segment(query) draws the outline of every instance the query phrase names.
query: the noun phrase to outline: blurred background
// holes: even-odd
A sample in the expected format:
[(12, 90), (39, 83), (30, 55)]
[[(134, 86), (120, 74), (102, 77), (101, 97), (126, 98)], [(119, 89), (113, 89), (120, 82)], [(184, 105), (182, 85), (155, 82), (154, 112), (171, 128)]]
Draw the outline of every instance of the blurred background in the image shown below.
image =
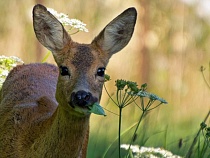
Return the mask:
[[(88, 1), (84, 0), (70, 0), (66, 1), (46, 0), (8, 0), (6, 1), (0, 0), (0, 55), (20, 57), (25, 63), (40, 62), (49, 51), (39, 44), (33, 31), (32, 22), (32, 9), (35, 4), (40, 3), (59, 12), (68, 14), (70, 18), (75, 18), (80, 20), (87, 24), (88, 33), (80, 32), (72, 36), (73, 40), (82, 43), (89, 43), (105, 26), (109, 22), (124, 10), (131, 6), (136, 8), (138, 12), (137, 22), (133, 36), (129, 44), (119, 53), (113, 56), (107, 68), (107, 72), (111, 77), (111, 81), (105, 84), (111, 94), (115, 92), (114, 81), (117, 79), (123, 79), (135, 81), (140, 85), (144, 83), (148, 83), (148, 91), (154, 93), (168, 101), (168, 104), (159, 107), (147, 115), (139, 130), (134, 144), (142, 146), (161, 147), (170, 150), (174, 153), (183, 156), (191, 144), (200, 124), (207, 114), (210, 109), (210, 90), (205, 83), (200, 70), (201, 64), (207, 69), (204, 71), (207, 81), (210, 81), (210, 65), (209, 61), (210, 53), (210, 0), (163, 0), (159, 1), (141, 0), (92, 0)], [(113, 142), (117, 138), (118, 126), (118, 116), (106, 111), (107, 117), (92, 115), (91, 119), (88, 157), (93, 158), (100, 158), (103, 154), (109, 145), (113, 144), (105, 157), (117, 157), (117, 142)], [(125, 108), (123, 112), (123, 120), (122, 131), (126, 130), (137, 121), (142, 111), (132, 105)], [(108, 95), (104, 92), (102, 98), (101, 105), (112, 112), (118, 113), (117, 107), (108, 101)], [(122, 137), (122, 143), (130, 143), (132, 130)], [(55, 63), (51, 54), (46, 62)], [(209, 125), (210, 120), (206, 121)]]

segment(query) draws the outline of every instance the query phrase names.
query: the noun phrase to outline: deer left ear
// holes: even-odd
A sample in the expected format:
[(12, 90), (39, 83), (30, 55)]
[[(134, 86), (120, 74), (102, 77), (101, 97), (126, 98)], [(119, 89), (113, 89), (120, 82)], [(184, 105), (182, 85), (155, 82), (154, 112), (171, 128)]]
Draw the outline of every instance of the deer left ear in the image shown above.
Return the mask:
[(104, 52), (108, 53), (110, 58), (114, 53), (115, 53), (119, 51), (127, 45), (131, 38), (133, 33), (136, 21), (137, 13), (136, 9), (134, 8), (129, 8), (119, 15), (106, 26), (100, 33), (92, 42), (92, 44), (96, 44), (96, 46), (101, 48)]
[(47, 8), (40, 4), (38, 4), (34, 6), (33, 11), (33, 23), (34, 29), (36, 36), (40, 43), (53, 52), (53, 55), (56, 55), (55, 52), (64, 48), (65, 46), (71, 39), (67, 32), (59, 21), (48, 11), (47, 12)]

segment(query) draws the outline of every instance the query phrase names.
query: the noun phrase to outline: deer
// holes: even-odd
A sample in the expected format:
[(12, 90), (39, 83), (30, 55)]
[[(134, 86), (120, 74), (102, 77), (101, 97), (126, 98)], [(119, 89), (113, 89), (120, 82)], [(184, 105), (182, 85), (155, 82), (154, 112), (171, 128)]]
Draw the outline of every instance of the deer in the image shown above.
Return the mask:
[(111, 21), (93, 40), (90, 44), (82, 44), (74, 42), (62, 24), (48, 11), (46, 7), (40, 4), (36, 4), (33, 8), (33, 26), (35, 34), (39, 42), (45, 47), (51, 51), (57, 65), (45, 63), (34, 63), (19, 65), (10, 72), (5, 81), (0, 92), (0, 157), (7, 158), (64, 158), (68, 157), (73, 158), (85, 158), (87, 155), (87, 150), (89, 135), (90, 107), (95, 103), (99, 103), (101, 98), (105, 72), (108, 62), (112, 55), (118, 52), (128, 44), (133, 34), (136, 21), (137, 13), (136, 9), (133, 7), (127, 9)]

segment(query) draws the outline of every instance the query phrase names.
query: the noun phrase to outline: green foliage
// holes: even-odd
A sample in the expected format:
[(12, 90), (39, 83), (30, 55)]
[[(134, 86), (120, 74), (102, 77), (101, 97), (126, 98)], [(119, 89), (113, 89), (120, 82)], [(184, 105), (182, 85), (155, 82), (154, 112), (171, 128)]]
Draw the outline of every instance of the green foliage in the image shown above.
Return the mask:
[(102, 115), (106, 116), (106, 115), (103, 109), (98, 103), (95, 103), (87, 108), (91, 109), (88, 111), (90, 112), (98, 115)]
[[(133, 136), (129, 144), (129, 146), (127, 150), (129, 152), (125, 155), (132, 157), (132, 152), (130, 152), (130, 149), (132, 144), (135, 139), (135, 137), (139, 128), (139, 126), (145, 116), (149, 111), (154, 109), (161, 105), (162, 104), (167, 104), (167, 102), (163, 99), (154, 94), (150, 93), (146, 91), (147, 87), (147, 84), (145, 84), (141, 85), (141, 88), (139, 88), (136, 82), (123, 80), (124, 79), (119, 79), (115, 81), (115, 85), (117, 90), (116, 93), (116, 100), (111, 96), (107, 90), (106, 86), (104, 84), (104, 87), (108, 95), (113, 102), (119, 109), (119, 119), (118, 138), (118, 144), (119, 158), (121, 157), (121, 137), (122, 133), (121, 131), (122, 119), (122, 115), (123, 109), (127, 106), (131, 104), (137, 105), (142, 112), (139, 119), (138, 123), (136, 125), (135, 132), (134, 130)], [(105, 152), (103, 157), (105, 157), (109, 149), (112, 145), (110, 145), (106, 152)], [(154, 102), (156, 101), (160, 102), (159, 103), (155, 105)], [(137, 99), (141, 100), (139, 101), (141, 102), (137, 103)], [(109, 79), (106, 80), (110, 80), (110, 77), (105, 77)]]

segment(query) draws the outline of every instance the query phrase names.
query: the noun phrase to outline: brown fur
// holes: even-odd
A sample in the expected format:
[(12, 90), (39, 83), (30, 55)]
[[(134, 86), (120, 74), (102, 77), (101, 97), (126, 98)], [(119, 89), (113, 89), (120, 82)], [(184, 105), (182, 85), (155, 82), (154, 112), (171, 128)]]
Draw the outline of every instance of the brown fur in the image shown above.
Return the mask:
[[(136, 18), (136, 12), (134, 8), (131, 8), (121, 14), (103, 29), (103, 31), (95, 38), (91, 44), (80, 44), (73, 42), (63, 27), (57, 19), (47, 11), (45, 7), (41, 5), (36, 5), (33, 10), (33, 16), (34, 30), (39, 41), (53, 53), (57, 66), (46, 64), (31, 64), (18, 66), (11, 71), (4, 84), (0, 92), (0, 157), (7, 158), (30, 158), (38, 157), (49, 158), (63, 158), (67, 157), (74, 158), (86, 158), (89, 133), (89, 122), (90, 114), (87, 108), (70, 105), (71, 94), (81, 90), (91, 93), (95, 102), (99, 103), (104, 80), (104, 76), (97, 76), (97, 69), (101, 67), (106, 67), (110, 57), (115, 53), (123, 48), (128, 42), (132, 35)], [(61, 66), (67, 67), (70, 75), (60, 76), (58, 68)], [(107, 39), (113, 40), (114, 43), (107, 41)]]

